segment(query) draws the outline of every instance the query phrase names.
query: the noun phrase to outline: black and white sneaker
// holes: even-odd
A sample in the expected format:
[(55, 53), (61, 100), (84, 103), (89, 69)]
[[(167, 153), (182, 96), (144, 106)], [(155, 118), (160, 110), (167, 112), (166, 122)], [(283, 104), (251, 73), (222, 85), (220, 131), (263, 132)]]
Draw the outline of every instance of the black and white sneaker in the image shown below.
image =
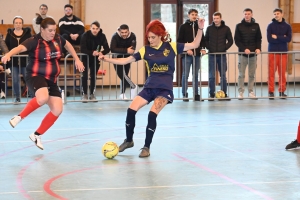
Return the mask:
[(41, 135), (37, 135), (33, 133), (30, 135), (29, 134), (29, 138), (36, 144), (36, 146), (42, 150), (44, 150), (41, 140)]
[(297, 140), (297, 139), (291, 142), (291, 143), (286, 146), (286, 150), (292, 150), (299, 149), (300, 148), (300, 144)]

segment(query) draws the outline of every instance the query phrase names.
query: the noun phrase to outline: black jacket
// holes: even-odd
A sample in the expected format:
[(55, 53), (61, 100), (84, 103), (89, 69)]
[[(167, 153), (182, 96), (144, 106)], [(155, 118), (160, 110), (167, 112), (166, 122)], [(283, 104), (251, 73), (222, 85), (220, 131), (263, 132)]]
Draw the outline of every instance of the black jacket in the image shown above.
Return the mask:
[[(99, 52), (102, 48), (100, 47), (103, 47), (103, 51), (100, 52), (104, 55), (110, 52), (110, 51), (107, 40), (105, 34), (104, 35), (101, 28), (100, 30), (96, 36), (94, 36), (90, 30), (84, 33), (82, 36), (80, 44), (80, 48), (82, 53), (88, 54), (90, 58), (89, 59), (90, 63), (93, 59), (94, 61), (93, 52), (98, 50)], [(85, 61), (86, 60), (85, 56), (83, 56), (83, 60)]]
[[(236, 26), (234, 39), (237, 46), (239, 52), (244, 52), (246, 48), (247, 50), (248, 48), (251, 52), (255, 52), (256, 49), (261, 49), (262, 36), (259, 24), (254, 22), (256, 21), (252, 17), (251, 22), (246, 22), (244, 18), (241, 22), (242, 23), (237, 24)], [(254, 55), (253, 53), (248, 56), (253, 57)], [(247, 56), (249, 55), (243, 54), (243, 56)]]
[[(10, 27), (7, 31), (7, 34), (5, 40), (5, 42), (9, 50), (9, 51), (14, 48), (16, 47), (27, 39), (31, 37), (31, 28), (27, 27), (25, 28), (21, 28), (23, 29), (23, 33), (20, 38), (19, 41), (14, 33), (14, 28), (10, 29)], [(18, 57), (14, 57), (11, 61), (7, 63), (7, 67), (11, 67), (12, 65), (12, 60), (15, 67), (16, 66), (26, 67), (27, 62), (27, 58), (25, 57), (23, 57), (19, 59)], [(19, 54), (21, 55), (21, 54), (25, 55), (29, 53), (26, 52), (23, 52)]]
[[(132, 32), (130, 32), (130, 33), (126, 39), (123, 39), (120, 35), (118, 31), (113, 34), (110, 45), (111, 51), (113, 53), (127, 54), (127, 48), (131, 47), (132, 45), (133, 49), (136, 49), (136, 37), (134, 33)], [(124, 56), (120, 55), (116, 56), (119, 57), (128, 57), (129, 55)]]
[[(185, 20), (187, 21), (179, 27), (177, 42), (182, 43), (189, 43), (193, 42), (198, 30), (198, 23), (197, 21), (193, 22), (189, 20)], [(204, 35), (202, 32), (202, 39), (201, 39), (199, 47), (196, 50), (196, 56), (199, 56), (201, 53), (201, 49), (205, 49), (206, 45), (205, 42)], [(193, 25), (194, 27), (194, 33), (193, 30)], [(193, 49), (194, 54), (195, 56), (195, 53)]]
[(60, 19), (58, 24), (60, 32), (60, 35), (67, 34), (67, 35), (74, 34), (79, 34), (80, 37), (84, 32), (84, 25), (80, 18), (79, 18), (74, 15), (73, 16), (72, 20), (70, 20), (65, 16)]
[(209, 53), (224, 52), (225, 52), (232, 46), (233, 42), (232, 34), (230, 28), (227, 26), (226, 26), (224, 21), (222, 19), (221, 24), (219, 27), (215, 26), (214, 22), (210, 25), (207, 27), (205, 35), (206, 47), (209, 51)]

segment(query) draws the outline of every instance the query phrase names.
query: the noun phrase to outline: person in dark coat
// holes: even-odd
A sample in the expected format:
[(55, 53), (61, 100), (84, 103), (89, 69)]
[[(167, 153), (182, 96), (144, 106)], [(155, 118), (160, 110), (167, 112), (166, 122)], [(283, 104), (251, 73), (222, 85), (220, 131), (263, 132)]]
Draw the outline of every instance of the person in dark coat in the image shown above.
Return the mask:
[[(85, 32), (82, 36), (80, 46), (82, 54), (83, 53), (87, 54), (89, 57), (88, 61), (86, 56), (83, 56), (83, 63), (85, 67), (90, 69), (90, 75), (91, 79), (90, 84), (90, 93), (89, 99), (93, 101), (96, 101), (95, 91), (96, 87), (96, 79), (97, 73), (100, 67), (100, 64), (96, 57), (100, 55), (104, 55), (110, 52), (110, 51), (107, 40), (105, 34), (103, 34), (101, 27), (100, 29), (100, 24), (98, 21), (94, 21), (91, 25), (89, 31)], [(83, 92), (82, 99), (84, 103), (86, 103), (88, 99), (88, 95), (87, 90), (88, 86), (87, 81), (88, 83), (88, 69), (83, 72), (82, 81), (82, 88)], [(89, 59), (89, 64), (88, 62)]]
[(244, 19), (238, 24), (236, 26), (235, 34), (234, 39), (239, 51), (245, 53), (239, 55), (238, 70), (239, 70), (238, 83), (238, 91), (239, 93), (238, 98), (243, 100), (245, 72), (248, 64), (248, 93), (250, 98), (257, 99), (253, 90), (255, 77), (257, 57), (255, 56), (261, 52), (261, 47), (262, 37), (260, 27), (258, 23), (256, 23), (253, 17), (253, 12), (251, 8), (247, 8), (243, 10), (244, 15)]
[[(191, 66), (195, 69), (193, 72), (193, 90), (195, 101), (200, 101), (200, 97), (198, 87), (198, 77), (200, 66), (201, 65), (200, 58), (201, 54), (205, 55), (206, 53), (205, 48), (205, 44), (204, 35), (202, 31), (202, 38), (200, 44), (198, 48), (189, 50), (186, 53), (188, 54), (182, 56), (182, 64), (183, 68), (182, 75), (182, 93), (184, 98), (187, 98), (182, 101), (188, 101), (187, 96), (188, 98), (187, 88), (188, 90), (188, 79), (190, 71)], [(189, 18), (184, 24), (180, 25), (178, 35), (177, 42), (184, 43), (188, 42), (189, 43), (193, 42), (196, 35), (198, 29), (198, 25), (197, 21), (198, 17), (198, 11), (195, 9), (190, 9), (188, 12), (188, 16)], [(195, 58), (195, 64), (193, 61)]]
[[(113, 34), (110, 45), (111, 51), (112, 53), (116, 53), (121, 54), (116, 56), (118, 58), (124, 58), (128, 57), (134, 53), (136, 48), (136, 37), (134, 33), (130, 31), (129, 30), (129, 26), (126, 24), (122, 24), (114, 34)], [(119, 97), (121, 99), (127, 99), (125, 92), (127, 87), (131, 87), (130, 98), (132, 99), (137, 95), (138, 91), (138, 86), (135, 84), (133, 82), (128, 76), (130, 69), (131, 64), (130, 63), (123, 66), (124, 65), (114, 65), (115, 71), (116, 69), (117, 74), (120, 79), (121, 93)]]
[(224, 54), (209, 54), (209, 90), (210, 98), (215, 98), (215, 80), (216, 68), (218, 69), (221, 79), (221, 90), (225, 93), (225, 97), (228, 97), (227, 92), (227, 80), (226, 76), (227, 66), (227, 60), (225, 52), (231, 47), (233, 43), (233, 39), (231, 31), (229, 27), (224, 24), (226, 23), (222, 20), (222, 16), (220, 12), (215, 12), (213, 15), (213, 23), (207, 27), (205, 35), (206, 47), (210, 53), (215, 53), (224, 52)]
[[(27, 39), (31, 37), (31, 28), (27, 27), (23, 28), (23, 26), (24, 22), (22, 17), (20, 16), (15, 16), (13, 20), (13, 22), (14, 28), (10, 29), (10, 27), (7, 31), (7, 34), (5, 40), (5, 42), (9, 50), (9, 51), (16, 47)], [(13, 92), (15, 96), (15, 103), (20, 103), (21, 101), (20, 97), (21, 99), (20, 88), (21, 88), (20, 81), (20, 74), (22, 74), (24, 79), (25, 75), (27, 62), (27, 58), (25, 57), (14, 57), (9, 63), (8, 61), (7, 67), (12, 68), (13, 84)], [(29, 53), (23, 52), (18, 55), (26, 54), (25, 55)]]

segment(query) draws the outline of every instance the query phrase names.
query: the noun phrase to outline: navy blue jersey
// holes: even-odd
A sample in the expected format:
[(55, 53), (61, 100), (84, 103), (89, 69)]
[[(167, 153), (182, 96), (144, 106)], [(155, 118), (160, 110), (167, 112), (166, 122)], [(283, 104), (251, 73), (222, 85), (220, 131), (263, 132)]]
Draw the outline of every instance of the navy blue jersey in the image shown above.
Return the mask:
[(148, 72), (148, 77), (145, 84), (144, 83), (144, 88), (158, 88), (162, 89), (173, 90), (173, 74), (175, 70), (175, 56), (183, 52), (184, 47), (184, 43), (166, 42), (162, 42), (157, 49), (149, 46), (145, 46), (141, 48), (138, 52), (133, 55), (136, 61), (143, 59), (145, 61)]

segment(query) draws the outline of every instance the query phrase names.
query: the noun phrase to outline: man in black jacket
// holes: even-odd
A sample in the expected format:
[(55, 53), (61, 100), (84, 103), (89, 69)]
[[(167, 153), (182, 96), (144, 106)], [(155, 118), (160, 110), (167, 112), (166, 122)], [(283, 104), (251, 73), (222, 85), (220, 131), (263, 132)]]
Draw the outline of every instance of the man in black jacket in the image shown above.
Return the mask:
[[(256, 69), (256, 54), (260, 54), (261, 48), (262, 36), (259, 24), (252, 18), (253, 14), (252, 9), (247, 8), (243, 10), (244, 15), (244, 19), (238, 24), (236, 26), (235, 34), (234, 39), (239, 51), (245, 53), (239, 55), (238, 70), (239, 68), (238, 85), (238, 90), (239, 94), (238, 97), (241, 101), (243, 99), (245, 72), (248, 64), (248, 90), (250, 98), (257, 99), (253, 90), (254, 86), (255, 73)], [(251, 55), (251, 52), (256, 53)]]
[[(205, 33), (206, 47), (210, 53), (214, 53), (225, 52), (232, 46), (233, 42), (232, 34), (230, 28), (226, 26), (224, 21), (222, 20), (222, 16), (220, 12), (215, 12), (213, 15), (213, 24), (209, 25)], [(215, 98), (215, 83), (216, 65), (221, 78), (221, 90), (225, 93), (225, 97), (228, 97), (227, 92), (227, 80), (226, 76), (227, 66), (227, 61), (226, 54), (209, 54), (209, 90), (210, 98)]]
[[(114, 34), (112, 37), (110, 46), (111, 50), (112, 53), (116, 53), (121, 54), (116, 56), (116, 57), (121, 58), (129, 57), (131, 55), (135, 52), (136, 46), (136, 37), (134, 33), (129, 31), (129, 29), (128, 25), (124, 24), (122, 24)], [(138, 91), (138, 87), (131, 80), (128, 76), (128, 75), (130, 68), (130, 62), (129, 64), (123, 65), (114, 65), (115, 71), (116, 69), (117, 74), (121, 81), (120, 84), (121, 90), (120, 99), (127, 99), (126, 95), (125, 94), (126, 87), (130, 87), (131, 89), (131, 94), (130, 98), (132, 99), (137, 95)]]
[[(200, 59), (201, 53), (204, 54), (206, 53), (205, 49), (205, 45), (204, 36), (203, 34), (199, 47), (197, 49), (189, 50), (185, 53), (187, 54), (182, 56), (182, 64), (183, 68), (182, 75), (182, 93), (184, 98), (188, 98), (187, 88), (188, 90), (188, 79), (190, 71), (190, 66), (193, 66), (193, 86), (195, 101), (200, 101), (200, 96), (198, 92), (198, 75), (200, 67)], [(182, 43), (189, 43), (193, 42), (198, 30), (198, 25), (197, 21), (198, 15), (198, 11), (195, 9), (191, 9), (188, 11), (188, 15), (189, 19), (183, 24), (179, 27), (179, 31), (178, 35), (177, 42)], [(184, 99), (183, 101), (188, 101), (188, 99)], [(193, 62), (193, 58), (195, 58), (195, 62)]]
[(79, 45), (80, 43), (81, 36), (84, 32), (84, 25), (80, 18), (79, 18), (74, 15), (73, 14), (73, 6), (69, 4), (66, 4), (64, 7), (65, 16), (60, 19), (58, 24), (60, 32), (60, 35), (68, 41), (73, 45)]

